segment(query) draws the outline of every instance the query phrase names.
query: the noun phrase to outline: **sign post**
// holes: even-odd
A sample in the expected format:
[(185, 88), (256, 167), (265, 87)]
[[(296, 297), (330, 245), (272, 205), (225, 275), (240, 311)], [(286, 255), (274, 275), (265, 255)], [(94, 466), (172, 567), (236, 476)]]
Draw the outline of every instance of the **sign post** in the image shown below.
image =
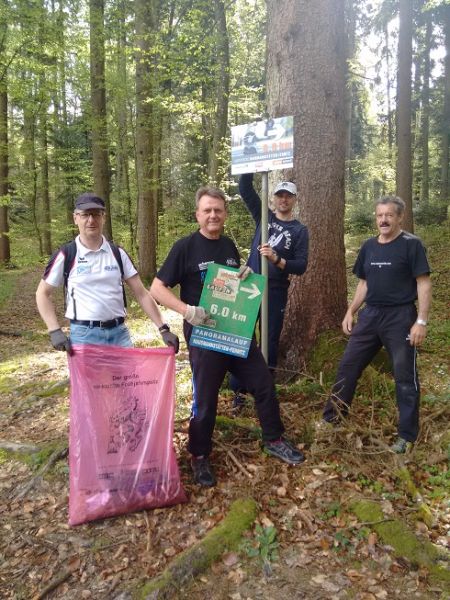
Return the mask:
[(199, 304), (210, 314), (210, 321), (207, 325), (194, 326), (189, 343), (191, 345), (243, 358), (247, 357), (253, 335), (266, 280), (262, 275), (254, 274), (249, 275), (244, 281), (238, 279), (238, 270), (212, 263), (208, 267)]
[[(231, 128), (232, 137), (231, 144), (231, 174), (237, 174), (262, 172), (261, 212), (261, 244), (267, 243), (268, 239), (268, 172), (272, 170), (293, 168), (293, 116), (288, 117), (270, 118), (248, 124), (240, 125)], [(261, 330), (260, 346), (264, 357), (268, 361), (268, 286), (266, 286), (262, 299), (260, 320)], [(261, 275), (268, 279), (268, 258), (261, 259)]]

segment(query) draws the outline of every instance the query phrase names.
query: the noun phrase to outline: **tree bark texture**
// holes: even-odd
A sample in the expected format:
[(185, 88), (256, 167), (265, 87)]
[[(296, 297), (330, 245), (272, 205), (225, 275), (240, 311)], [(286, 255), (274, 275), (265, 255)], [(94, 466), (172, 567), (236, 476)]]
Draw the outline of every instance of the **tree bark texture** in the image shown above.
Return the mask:
[(112, 239), (112, 231), (110, 203), (110, 177), (106, 112), (105, 56), (104, 9), (104, 0), (89, 0), (90, 16), (90, 69), (91, 91), (92, 127), (92, 149), (94, 192), (105, 200), (106, 209), (105, 236)]
[(159, 170), (155, 163), (159, 154), (158, 150), (154, 144), (158, 142), (157, 133), (159, 125), (156, 121), (156, 110), (153, 103), (156, 84), (156, 75), (153, 66), (153, 58), (151, 54), (153, 37), (157, 31), (159, 7), (159, 0), (136, 0), (135, 5), (136, 35), (136, 156), (138, 191), (138, 209), (137, 228), (139, 267), (141, 275), (145, 280), (151, 280), (156, 272), (156, 257), (158, 237), (157, 226), (157, 207), (158, 203), (157, 182), (155, 175)]
[[(9, 192), (8, 173), (8, 104), (6, 77), (6, 70), (2, 75), (0, 82), (0, 198), (7, 196)], [(9, 263), (10, 259), (9, 220), (8, 222), (8, 206), (0, 199), (0, 263), (5, 264)]]
[(429, 202), (429, 142), (430, 120), (430, 74), (431, 76), (430, 54), (432, 35), (432, 23), (431, 10), (426, 15), (426, 28), (424, 46), (423, 83), (421, 94), (422, 113), (421, 118), (421, 131), (420, 138), (422, 166), (421, 186), (420, 203), (427, 206)]
[(413, 6), (411, 0), (399, 0), (399, 31), (398, 54), (397, 89), (397, 159), (396, 174), (397, 194), (406, 202), (406, 209), (402, 227), (409, 232), (414, 232), (412, 208), (412, 145), (411, 132), (412, 96), (411, 90), (412, 80), (412, 38)]
[(214, 0), (214, 14), (215, 22), (214, 33), (216, 41), (216, 58), (217, 62), (216, 87), (216, 96), (217, 100), (211, 152), (209, 158), (209, 179), (217, 185), (220, 185), (224, 173), (221, 173), (223, 149), (223, 144), (227, 133), (228, 117), (228, 106), (230, 79), (229, 46), (225, 8), (223, 0)]
[(319, 333), (339, 325), (346, 310), (346, 282), (344, 236), (345, 109), (346, 48), (344, 30), (344, 0), (297, 0), (268, 0), (268, 35), (267, 78), (269, 114), (275, 117), (294, 115), (294, 171), (275, 174), (278, 180), (282, 177), (292, 178), (297, 183), (300, 220), (308, 226), (310, 235), (309, 265), (304, 276), (292, 278), (281, 343), (281, 367), (296, 370), (302, 367), (306, 352), (314, 343)]
[(446, 53), (445, 58), (444, 87), (444, 102), (442, 120), (441, 155), (441, 173), (440, 196), (440, 201), (442, 216), (445, 220), (450, 199), (449, 186), (449, 154), (450, 132), (450, 5), (442, 6)]

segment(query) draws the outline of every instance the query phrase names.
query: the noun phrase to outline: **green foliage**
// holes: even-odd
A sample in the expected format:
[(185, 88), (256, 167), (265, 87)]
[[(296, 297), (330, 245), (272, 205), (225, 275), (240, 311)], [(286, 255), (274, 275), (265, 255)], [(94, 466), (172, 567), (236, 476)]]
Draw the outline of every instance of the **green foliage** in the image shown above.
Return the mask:
[(17, 273), (12, 271), (8, 271), (4, 269), (0, 269), (0, 308), (3, 308), (7, 303), (9, 299), (12, 295), (14, 291), (17, 277)]
[(278, 548), (279, 544), (277, 540), (277, 532), (274, 526), (261, 527), (258, 523), (255, 528), (255, 532), (253, 540), (247, 540), (241, 545), (241, 549), (251, 558), (258, 558), (263, 565), (278, 560)]
[(341, 514), (342, 508), (340, 502), (336, 501), (333, 501), (322, 514), (321, 516), (322, 520), (328, 520), (338, 516)]

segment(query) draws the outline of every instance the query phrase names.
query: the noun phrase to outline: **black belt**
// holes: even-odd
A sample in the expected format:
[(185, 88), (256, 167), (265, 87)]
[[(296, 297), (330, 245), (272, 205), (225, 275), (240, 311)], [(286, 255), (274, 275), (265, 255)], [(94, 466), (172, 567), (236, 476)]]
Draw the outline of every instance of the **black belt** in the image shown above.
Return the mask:
[(85, 326), (93, 328), (94, 327), (98, 327), (102, 328), (107, 329), (113, 328), (119, 325), (124, 323), (125, 319), (124, 317), (120, 317), (111, 320), (105, 321), (83, 320), (78, 320), (74, 319), (70, 320), (70, 323), (73, 324)]

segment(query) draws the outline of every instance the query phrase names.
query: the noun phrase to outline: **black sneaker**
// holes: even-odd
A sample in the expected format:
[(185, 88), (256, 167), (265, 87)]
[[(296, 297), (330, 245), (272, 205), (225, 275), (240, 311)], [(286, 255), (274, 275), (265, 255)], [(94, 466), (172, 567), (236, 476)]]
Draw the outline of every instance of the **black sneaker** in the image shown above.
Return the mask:
[(216, 483), (216, 478), (213, 472), (208, 457), (194, 457), (194, 455), (191, 459), (191, 465), (194, 477), (194, 481), (200, 485), (206, 487), (213, 487)]
[(235, 414), (239, 414), (245, 406), (246, 400), (245, 396), (242, 395), (238, 393), (236, 393), (233, 399), (232, 404), (232, 412)]
[(305, 457), (303, 453), (291, 443), (283, 438), (278, 439), (280, 440), (265, 442), (263, 448), (264, 452), (281, 460), (289, 464), (298, 464), (304, 461)]

